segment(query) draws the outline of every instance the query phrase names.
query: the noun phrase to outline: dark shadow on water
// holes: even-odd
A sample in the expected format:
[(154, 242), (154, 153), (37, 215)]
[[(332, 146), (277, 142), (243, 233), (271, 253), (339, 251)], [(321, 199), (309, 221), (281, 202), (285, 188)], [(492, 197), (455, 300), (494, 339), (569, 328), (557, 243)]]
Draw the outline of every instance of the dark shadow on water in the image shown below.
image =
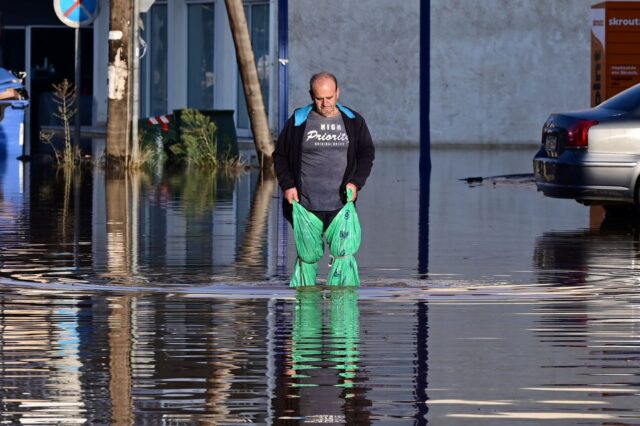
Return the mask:
[(618, 279), (625, 280), (633, 280), (638, 271), (634, 267), (640, 260), (640, 219), (635, 215), (617, 215), (608, 214), (600, 224), (599, 228), (548, 232), (536, 239), (533, 261), (538, 283), (567, 286), (586, 285), (595, 281)]

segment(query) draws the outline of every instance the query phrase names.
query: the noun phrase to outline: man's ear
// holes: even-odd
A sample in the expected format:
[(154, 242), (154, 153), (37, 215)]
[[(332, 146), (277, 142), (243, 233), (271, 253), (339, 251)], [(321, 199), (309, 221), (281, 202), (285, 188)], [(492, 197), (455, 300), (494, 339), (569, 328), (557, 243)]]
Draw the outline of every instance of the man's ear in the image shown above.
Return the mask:
[(336, 88), (336, 101), (338, 100), (340, 93), (340, 92), (339, 88)]
[(312, 101), (316, 100), (314, 98), (313, 92), (310, 90), (309, 91), (309, 95)]

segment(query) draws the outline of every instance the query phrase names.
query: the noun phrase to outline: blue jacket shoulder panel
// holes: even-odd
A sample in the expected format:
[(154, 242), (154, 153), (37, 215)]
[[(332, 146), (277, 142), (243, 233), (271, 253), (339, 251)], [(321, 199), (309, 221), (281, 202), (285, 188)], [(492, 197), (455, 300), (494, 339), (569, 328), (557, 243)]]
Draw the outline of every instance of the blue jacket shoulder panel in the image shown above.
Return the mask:
[(338, 106), (339, 110), (343, 112), (348, 118), (353, 119), (355, 118), (355, 115), (353, 111), (339, 103), (337, 103), (337, 108)]
[[(297, 127), (303, 124), (307, 119), (309, 115), (313, 108), (313, 104), (310, 104), (304, 107), (296, 109), (294, 113), (294, 125)], [(348, 118), (353, 119), (355, 118), (355, 114), (353, 111), (339, 103), (335, 104), (341, 112), (345, 114)]]
[(296, 127), (301, 125), (307, 120), (308, 116), (311, 111), (314, 105), (310, 104), (306, 106), (298, 109), (296, 109), (294, 114), (295, 118), (294, 124)]

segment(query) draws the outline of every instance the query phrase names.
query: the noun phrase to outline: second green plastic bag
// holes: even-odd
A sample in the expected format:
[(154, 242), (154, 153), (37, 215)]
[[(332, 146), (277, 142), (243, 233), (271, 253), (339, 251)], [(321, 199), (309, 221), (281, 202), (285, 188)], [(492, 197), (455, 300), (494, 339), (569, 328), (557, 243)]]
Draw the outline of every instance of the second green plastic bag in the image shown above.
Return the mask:
[(332, 266), (327, 281), (327, 285), (334, 286), (359, 286), (360, 282), (357, 263), (354, 255), (358, 251), (361, 241), (361, 229), (358, 216), (355, 209), (352, 192), (348, 188), (347, 193), (348, 201), (332, 221), (329, 226), (325, 234), (332, 258)]

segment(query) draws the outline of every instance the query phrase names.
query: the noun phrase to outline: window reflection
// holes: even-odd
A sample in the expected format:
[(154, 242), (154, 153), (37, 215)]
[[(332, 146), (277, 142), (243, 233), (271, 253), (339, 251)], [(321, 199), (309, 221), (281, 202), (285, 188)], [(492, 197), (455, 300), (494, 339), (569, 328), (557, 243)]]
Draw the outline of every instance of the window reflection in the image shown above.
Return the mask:
[(214, 3), (210, 3), (188, 4), (188, 67), (187, 71), (188, 77), (187, 81), (188, 89), (188, 107), (203, 109), (213, 109), (214, 83)]
[(168, 84), (167, 80), (168, 72), (167, 53), (168, 49), (167, 38), (167, 5), (155, 3), (147, 14), (143, 14), (144, 28), (140, 33), (148, 48), (140, 63), (141, 93), (140, 100), (141, 104), (140, 111), (147, 116), (164, 114), (168, 112), (167, 100), (168, 96)]

